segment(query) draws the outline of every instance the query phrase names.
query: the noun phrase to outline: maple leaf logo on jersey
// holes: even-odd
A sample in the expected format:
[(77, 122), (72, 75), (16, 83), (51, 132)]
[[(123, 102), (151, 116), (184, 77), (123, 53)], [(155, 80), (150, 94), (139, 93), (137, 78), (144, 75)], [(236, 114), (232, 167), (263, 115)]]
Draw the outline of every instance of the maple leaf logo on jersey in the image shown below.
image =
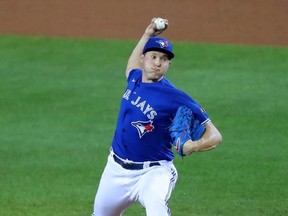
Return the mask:
[(159, 41), (154, 41), (159, 44), (161, 48), (164, 48), (169, 46), (168, 41), (158, 40)]
[(145, 134), (148, 132), (152, 132), (153, 128), (154, 130), (153, 121), (149, 120), (150, 121), (141, 121), (131, 122), (131, 123), (137, 130), (139, 135), (139, 139), (140, 138)]

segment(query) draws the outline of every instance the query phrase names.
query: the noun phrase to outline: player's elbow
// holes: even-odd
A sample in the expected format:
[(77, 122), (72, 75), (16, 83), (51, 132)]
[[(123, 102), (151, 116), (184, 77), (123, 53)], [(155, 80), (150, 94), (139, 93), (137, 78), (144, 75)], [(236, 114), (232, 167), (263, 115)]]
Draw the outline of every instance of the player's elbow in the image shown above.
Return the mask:
[(221, 134), (217, 129), (214, 133), (212, 138), (213, 142), (212, 141), (213, 145), (213, 148), (215, 148), (221, 143), (223, 139)]
[(222, 141), (222, 137), (220, 133), (219, 134), (218, 130), (214, 130), (212, 134), (210, 134), (210, 137), (209, 135), (206, 141), (206, 145), (202, 146), (204, 147), (198, 150), (200, 151), (205, 151), (215, 149)]
[(211, 148), (215, 148), (221, 143), (223, 139), (221, 134), (215, 126), (214, 126), (211, 122), (206, 125), (206, 129), (208, 134), (207, 134), (210, 139)]

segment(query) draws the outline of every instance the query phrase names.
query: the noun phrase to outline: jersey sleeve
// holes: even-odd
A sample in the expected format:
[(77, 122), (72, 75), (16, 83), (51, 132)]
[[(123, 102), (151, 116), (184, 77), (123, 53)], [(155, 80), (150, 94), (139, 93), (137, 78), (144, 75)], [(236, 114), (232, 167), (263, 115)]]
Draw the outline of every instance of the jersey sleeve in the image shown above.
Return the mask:
[(133, 79), (133, 83), (134, 82), (138, 81), (141, 77), (142, 79), (142, 70), (140, 69), (132, 69), (130, 72), (128, 77), (127, 80), (128, 83), (132, 81)]
[(210, 119), (207, 112), (196, 102), (194, 100), (191, 104), (191, 101), (188, 105), (188, 107), (192, 110), (194, 117), (194, 118), (199, 120), (200, 124), (205, 125), (208, 121), (209, 123)]
[(210, 121), (209, 115), (208, 114), (202, 106), (191, 97), (187, 94), (179, 90), (177, 100), (176, 97), (174, 103), (176, 106), (175, 108), (177, 112), (177, 110), (179, 106), (185, 106), (191, 109), (193, 113), (194, 118), (198, 120), (199, 120), (200, 124), (204, 125)]

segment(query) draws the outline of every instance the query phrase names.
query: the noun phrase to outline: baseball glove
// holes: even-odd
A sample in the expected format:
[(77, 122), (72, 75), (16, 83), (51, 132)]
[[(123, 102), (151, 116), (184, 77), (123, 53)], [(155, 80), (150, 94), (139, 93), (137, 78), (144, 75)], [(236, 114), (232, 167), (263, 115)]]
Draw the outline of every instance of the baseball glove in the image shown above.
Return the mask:
[(204, 133), (206, 128), (202, 125), (200, 125), (198, 120), (194, 119), (192, 110), (184, 106), (182, 106), (178, 108), (178, 109), (175, 116), (169, 129), (170, 133), (170, 137), (172, 138), (173, 142), (173, 144), (177, 152), (182, 158), (186, 155), (183, 154), (183, 145), (190, 139), (194, 141), (200, 139)]

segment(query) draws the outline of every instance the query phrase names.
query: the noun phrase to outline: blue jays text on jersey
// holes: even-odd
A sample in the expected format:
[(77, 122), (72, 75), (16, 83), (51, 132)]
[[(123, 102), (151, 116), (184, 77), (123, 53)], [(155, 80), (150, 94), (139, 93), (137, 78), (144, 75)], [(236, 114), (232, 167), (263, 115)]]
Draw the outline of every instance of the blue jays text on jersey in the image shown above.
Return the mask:
[[(149, 103), (148, 104), (146, 100), (141, 99), (141, 96), (138, 96), (136, 99), (131, 101), (131, 104), (139, 108), (143, 113), (145, 115), (151, 120), (154, 119), (155, 115), (157, 115), (157, 113)], [(129, 97), (131, 93), (131, 90), (129, 89), (127, 89), (122, 98), (129, 100)]]
[(200, 105), (196, 102), (188, 95), (171, 84), (165, 77), (158, 82), (150, 83), (142, 83), (142, 71), (139, 69), (135, 69), (131, 71), (127, 80), (128, 84), (122, 98), (118, 119), (114, 136), (112, 143), (112, 149), (119, 157), (137, 162), (167, 160), (171, 160), (174, 158), (169, 131), (169, 127), (176, 113), (179, 106), (186, 106), (193, 110), (194, 118), (198, 119), (201, 124), (206, 124), (209, 120), (207, 113), (202, 109)]

